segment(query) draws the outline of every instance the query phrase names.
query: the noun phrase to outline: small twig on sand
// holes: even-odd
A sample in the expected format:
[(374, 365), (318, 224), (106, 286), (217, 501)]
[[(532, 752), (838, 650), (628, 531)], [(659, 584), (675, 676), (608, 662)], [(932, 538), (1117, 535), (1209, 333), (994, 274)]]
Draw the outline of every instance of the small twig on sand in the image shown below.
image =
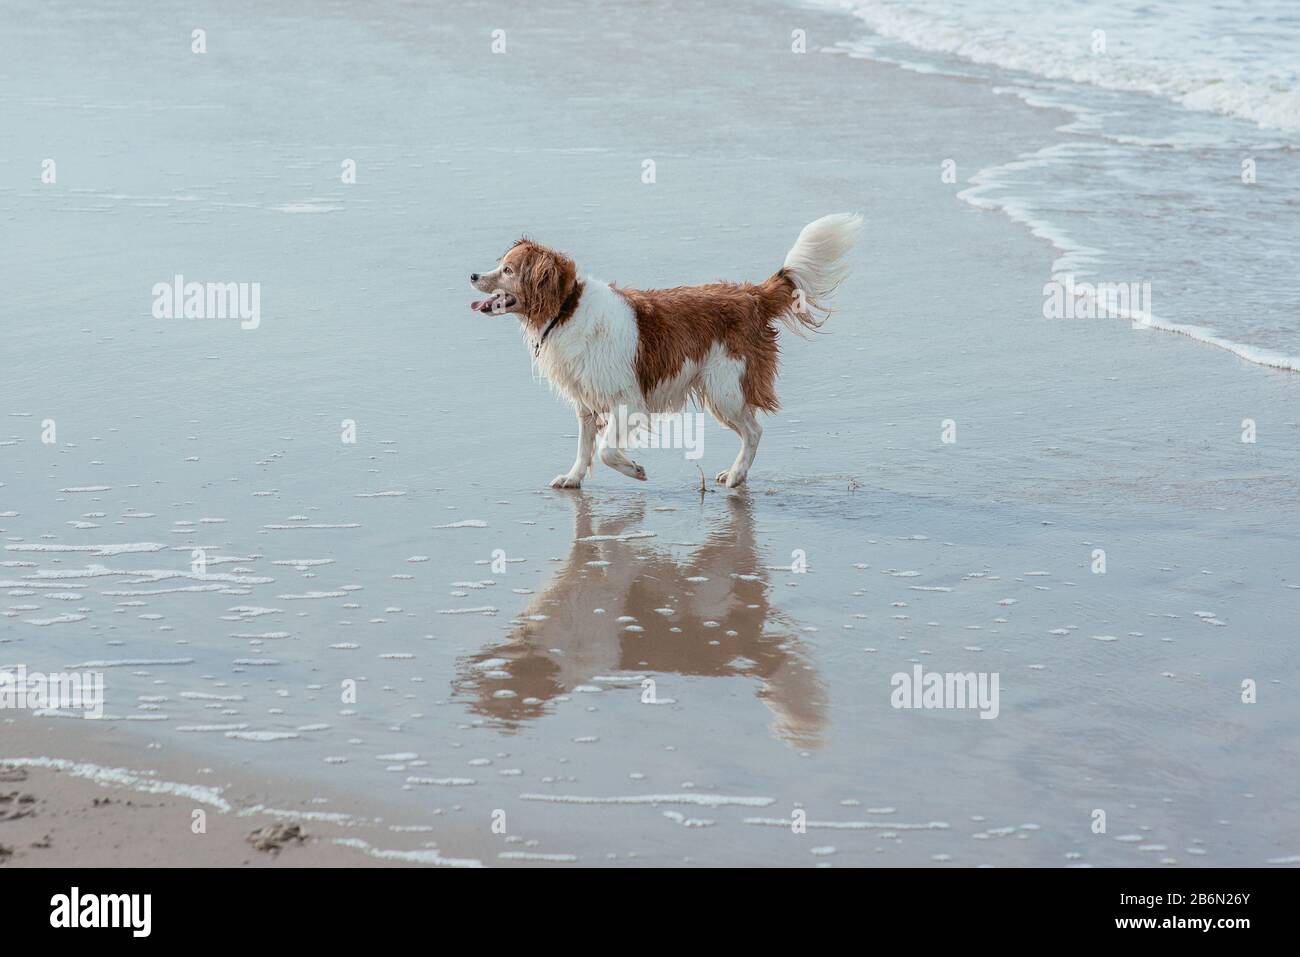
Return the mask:
[(697, 469), (700, 473), (700, 487), (699, 489), (702, 500), (705, 493), (714, 491), (707, 486), (706, 479), (701, 467), (697, 463)]

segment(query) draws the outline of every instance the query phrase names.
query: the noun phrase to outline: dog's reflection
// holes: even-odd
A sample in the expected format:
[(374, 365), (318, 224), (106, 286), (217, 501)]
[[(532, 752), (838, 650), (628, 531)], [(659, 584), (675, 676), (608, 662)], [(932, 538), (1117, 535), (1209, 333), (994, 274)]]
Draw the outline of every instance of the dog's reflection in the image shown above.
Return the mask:
[[(608, 517), (596, 518), (589, 497), (572, 495), (575, 527), (572, 550), (544, 591), (534, 597), (505, 641), (461, 661), (455, 685), (456, 696), (469, 699), (471, 710), (509, 729), (545, 713), (552, 698), (615, 676), (746, 676), (759, 682), (758, 696), (774, 714), (773, 733), (794, 745), (816, 746), (825, 720), (825, 697), (816, 674), (802, 652), (793, 627), (769, 604), (767, 576), (757, 555), (748, 496), (728, 496), (726, 516), (705, 528), (704, 540), (682, 559), (675, 558), (657, 538), (636, 533), (643, 527), (644, 504), (636, 504)], [(675, 696), (663, 679), (656, 681), (658, 698)]]

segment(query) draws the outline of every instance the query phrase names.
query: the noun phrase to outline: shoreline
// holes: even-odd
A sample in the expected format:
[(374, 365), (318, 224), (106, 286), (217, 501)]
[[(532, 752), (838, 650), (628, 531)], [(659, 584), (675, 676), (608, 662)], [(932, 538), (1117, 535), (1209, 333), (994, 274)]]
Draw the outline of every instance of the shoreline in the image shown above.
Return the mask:
[[(1085, 102), (1091, 83), (1077, 77), (1069, 78), (1082, 89), (1071, 93), (1042, 86), (1043, 81), (1067, 79), (995, 60), (972, 60), (944, 44), (927, 45), (914, 30), (893, 34), (880, 33), (880, 24), (847, 0), (823, 0), (827, 8), (846, 14), (883, 43), (903, 43), (918, 59), (908, 60), (880, 50), (880, 43), (840, 40), (833, 51), (919, 75), (938, 75), (983, 84), (990, 96), (1011, 96), (1035, 112), (1056, 111), (1069, 119), (1054, 128), (1061, 138), (1046, 147), (978, 170), (966, 183), (957, 198), (978, 209), (995, 211), (1051, 245), (1055, 254), (1050, 278), (1056, 281), (1068, 276), (1081, 282), (1096, 275), (1097, 262), (1114, 251), (1078, 240), (1044, 213), (1028, 208), (1026, 197), (1002, 193), (1015, 187), (1011, 171), (1060, 163), (1061, 151), (1081, 150), (1093, 141), (1108, 141), (1120, 146), (1161, 145), (1159, 139), (1143, 145), (1138, 138), (1107, 131), (1104, 126), (1105, 111)], [(1133, 317), (1122, 310), (1109, 311), (1103, 318), (1138, 322), (1143, 328), (1185, 337), (1226, 352), (1255, 366), (1290, 373), (1300, 372), (1300, 351), (1288, 352), (1235, 338), (1214, 324), (1152, 315), (1149, 300), (1142, 316)], [(1202, 117), (1241, 127), (1248, 138), (1282, 137), (1282, 152), (1295, 153), (1297, 128), (1251, 128), (1251, 122), (1242, 116), (1209, 112)], [(1149, 97), (1152, 104), (1181, 104), (1177, 99), (1167, 102), (1151, 91), (1100, 84), (1094, 89), (1138, 98)], [(1274, 144), (1263, 147), (1265, 153), (1278, 147)], [(1106, 308), (1097, 300), (1098, 311)]]
[[(1017, 197), (996, 197), (984, 195), (1005, 188), (998, 180), (998, 174), (1021, 164), (1035, 162), (1038, 158), (1063, 144), (1055, 144), (1035, 153), (979, 170), (968, 182), (968, 186), (958, 194), (958, 198), (978, 209), (995, 211), (1028, 230), (1031, 235), (1050, 244), (1057, 254), (1051, 272), (1051, 280), (1073, 279), (1076, 274), (1073, 268), (1067, 268), (1074, 257), (1098, 251), (1071, 237), (1050, 221), (1038, 219), (1018, 206)], [(1227, 352), (1253, 365), (1288, 373), (1300, 373), (1300, 355), (1284, 353), (1228, 338), (1212, 326), (1176, 322), (1150, 314), (1148, 302), (1147, 314), (1134, 316), (1119, 310), (1096, 318), (1133, 323), (1144, 328), (1180, 335)], [(1089, 112), (1086, 107), (1035, 102), (1032, 94), (1017, 93), (1017, 97), (1031, 109), (1073, 113), (1074, 122), (1056, 127), (1060, 133), (1081, 133), (1080, 129), (1073, 129)], [(1088, 276), (1093, 272), (1085, 265), (1079, 275)], [(1098, 299), (1092, 303), (1099, 310), (1107, 308)], [(899, 64), (899, 69), (908, 69), (905, 65)]]
[[(70, 720), (22, 717), (4, 722), (5, 739), (22, 738), (26, 747), (4, 746), (0, 755), (0, 867), (358, 867), (403, 866), (480, 867), (485, 861), (443, 852), (435, 839), (444, 836), (438, 826), (408, 826), (387, 817), (384, 808), (358, 795), (303, 794), (300, 786), (249, 766), (201, 765), (199, 755), (177, 748), (138, 754), (140, 742), (110, 725), (89, 733), (72, 730)], [(461, 847), (476, 843), (485, 860), (499, 867), (493, 848), (458, 834), (451, 842)], [(253, 844), (254, 832), (264, 831), (260, 847)], [(299, 834), (281, 830), (297, 826)]]

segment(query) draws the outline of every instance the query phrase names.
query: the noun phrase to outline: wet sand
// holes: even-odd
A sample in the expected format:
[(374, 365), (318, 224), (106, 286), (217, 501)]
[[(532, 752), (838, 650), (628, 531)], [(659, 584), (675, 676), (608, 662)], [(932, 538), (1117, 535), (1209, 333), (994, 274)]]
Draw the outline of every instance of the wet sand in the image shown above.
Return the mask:
[[(473, 866), (478, 862), (439, 855), (430, 829), (410, 830), (387, 823), (357, 802), (342, 804), (319, 797), (292, 799), (281, 805), (271, 798), (265, 773), (231, 768), (198, 767), (181, 755), (142, 754), (140, 742), (105, 725), (91, 729), (66, 727), (67, 721), (23, 717), (5, 727), (7, 744), (25, 747), (35, 758), (8, 754), (0, 762), (0, 867), (266, 867)], [(106, 763), (94, 765), (83, 758), (89, 754)]]
[[(591, 8), (576, 3), (551, 16), (474, 4), (435, 21), (400, 7), (363, 22), (321, 15), (305, 43), (297, 5), (272, 21), (250, 6), (213, 23), (207, 60), (190, 59), (190, 14), (138, 19), (55, 4), (0, 41), (9, 80), (36, 54), (52, 65), (41, 93), (7, 84), (15, 147), (3, 166), (13, 232), (25, 238), (1, 321), (12, 362), (0, 387), (0, 666), (101, 670), (107, 691), (105, 722), (27, 717), (1, 727), (0, 758), (54, 756), (201, 783), (200, 768), (271, 808), (328, 807), (433, 831), (370, 834), (371, 847), (414, 850), (429, 833), (443, 855), (497, 865), (1268, 865), (1300, 854), (1294, 623), (1300, 604), (1297, 379), (1194, 343), (1108, 321), (1047, 322), (1040, 313), (1054, 251), (1017, 225), (956, 198), (969, 175), (1052, 142), (1059, 117), (956, 79), (915, 74), (822, 50), (859, 25), (845, 16), (783, 7), (602, 11), (603, 43), (590, 43)], [(748, 490), (700, 489), (696, 462), (671, 449), (642, 453), (646, 485), (601, 468), (578, 494), (545, 487), (573, 459), (573, 415), (535, 379), (511, 322), (471, 314), (466, 279), (524, 231), (575, 255), (584, 271), (639, 287), (769, 275), (806, 221), (839, 209), (861, 209), (869, 224), (826, 336), (783, 342), (782, 412), (768, 421)], [(263, 283), (261, 324), (151, 319), (149, 289), (175, 275)], [(920, 664), (930, 671), (999, 673), (999, 716), (892, 708), (891, 677)], [(243, 842), (246, 819), (221, 815), (194, 862), (264, 861)], [(736, 439), (709, 422), (700, 466), (708, 476), (732, 461)], [(282, 852), (280, 863), (370, 860), (322, 841)], [(62, 155), (57, 191), (34, 182), (13, 156)], [(68, 810), (68, 840), (88, 862), (112, 856)], [(126, 64), (86, 53), (117, 36), (146, 53)], [(186, 803), (169, 797), (155, 812), (182, 824)], [(486, 53), (497, 21), (507, 30), (507, 54)], [(809, 30), (809, 54), (789, 53), (793, 28)], [(343, 159), (358, 159), (357, 184), (339, 182)], [(943, 159), (956, 159), (958, 184), (941, 182)], [(1258, 423), (1258, 442), (1240, 441), (1243, 418)], [(1258, 703), (1241, 703), (1244, 679), (1258, 683)], [(26, 729), (53, 721), (59, 744)], [(34, 771), (34, 793), (63, 779)]]

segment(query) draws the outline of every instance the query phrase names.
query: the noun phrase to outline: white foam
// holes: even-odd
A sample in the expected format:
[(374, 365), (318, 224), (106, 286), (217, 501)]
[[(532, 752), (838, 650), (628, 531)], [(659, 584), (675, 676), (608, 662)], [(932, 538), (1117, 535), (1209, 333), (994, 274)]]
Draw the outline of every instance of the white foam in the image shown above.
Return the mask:
[(159, 543), (139, 542), (137, 543), (107, 544), (84, 544), (80, 545), (58, 544), (15, 544), (6, 546), (6, 551), (52, 553), (79, 552), (91, 553), (97, 557), (109, 557), (122, 554), (145, 552), (158, 552), (167, 547)]
[(236, 606), (227, 610), (242, 618), (249, 618), (258, 617), (269, 614), (282, 613), (282, 609), (252, 606)]
[[(1293, 19), (1283, 1), (1250, 0), (1235, 12), (1218, 3), (1200, 10), (1178, 0), (1157, 0), (1136, 6), (1113, 3), (1076, 5), (1044, 4), (1035, 0), (1002, 0), (954, 5), (943, 0), (841, 0), (881, 36), (920, 50), (1051, 79), (1163, 97), (1190, 109), (1239, 118), (1269, 128), (1300, 133), (1300, 93), (1295, 82), (1294, 35), (1282, 31)], [(1259, 46), (1262, 30), (1253, 31), (1252, 42), (1224, 41), (1224, 24), (1268, 22), (1277, 46), (1268, 56)], [(1100, 55), (1091, 50), (1092, 30), (1104, 26), (1112, 49)], [(858, 48), (869, 56), (879, 53), (878, 45)]]
[(81, 621), (87, 617), (83, 614), (68, 613), (48, 618), (41, 618), (23, 619), (26, 623), (38, 626), (47, 626), (64, 623), (71, 623)]
[(171, 587), (172, 588), (148, 589), (106, 590), (100, 592), (103, 596), (114, 597), (129, 597), (152, 596), (182, 593), (202, 593), (225, 590), (229, 586), (224, 583), (207, 584)]
[[(951, 827), (947, 822), (930, 822), (918, 824), (893, 822), (861, 821), (810, 821), (805, 821), (804, 826), (811, 829), (854, 830), (946, 830)], [(744, 823), (750, 825), (776, 827), (788, 829), (791, 827), (791, 818), (771, 818), (749, 817), (744, 819)]]
[(377, 859), (403, 861), (440, 866), (478, 868), (484, 865), (477, 859), (443, 857), (438, 851), (432, 849), (410, 850), (386, 850), (373, 847), (363, 840), (356, 838), (340, 838), (333, 841), (337, 845), (356, 848)]
[[(661, 794), (603, 797), (526, 793), (519, 796), (521, 800), (584, 805), (632, 805), (687, 804), (708, 807), (730, 806), (765, 807), (775, 803), (775, 799), (767, 797), (735, 796), (701, 793)], [(788, 827), (790, 823), (787, 819), (783, 824)]]
[(269, 524), (261, 526), (265, 529), (272, 530), (305, 529), (340, 529), (361, 528), (360, 523), (295, 523), (293, 524)]
[(114, 569), (96, 563), (81, 569), (53, 571), (39, 571), (30, 576), (32, 580), (58, 580), (103, 577), (127, 577), (127, 584), (155, 582), (174, 579), (185, 579), (203, 582), (221, 582), (248, 585), (272, 583), (275, 578), (224, 573), (208, 572), (200, 574), (190, 570), (160, 569)]
[(195, 663), (193, 658), (175, 658), (171, 659), (136, 659), (92, 660), (66, 666), (68, 670), (93, 669), (99, 669), (117, 667), (147, 667), (156, 666), (187, 665)]
[(287, 214), (313, 214), (328, 213), (344, 209), (341, 205), (312, 202), (299, 202), (282, 204), (270, 207), (274, 211)]
[(247, 728), (247, 724), (240, 723), (236, 724), (189, 725), (176, 726), (175, 730), (179, 732), (222, 732), (241, 731)]
[(163, 781), (149, 776), (152, 772), (135, 772), (122, 768), (109, 768), (89, 763), (42, 757), (29, 758), (0, 758), (0, 764), (28, 767), (48, 768), (65, 772), (77, 777), (86, 778), (105, 786), (124, 786), (140, 792), (152, 794), (170, 794), (213, 807), (222, 813), (229, 813), (231, 805), (221, 797), (221, 789), (217, 788)]

